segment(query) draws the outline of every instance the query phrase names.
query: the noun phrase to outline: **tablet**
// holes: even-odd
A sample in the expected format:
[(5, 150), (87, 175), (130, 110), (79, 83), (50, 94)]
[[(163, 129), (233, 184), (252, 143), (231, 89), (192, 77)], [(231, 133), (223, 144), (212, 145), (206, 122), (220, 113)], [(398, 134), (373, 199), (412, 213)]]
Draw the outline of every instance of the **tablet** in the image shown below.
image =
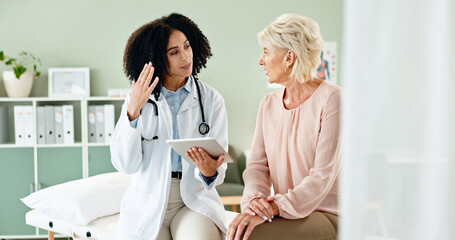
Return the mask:
[(224, 163), (231, 163), (235, 161), (233, 159), (214, 138), (190, 138), (188, 139), (183, 139), (167, 140), (166, 142), (184, 159), (190, 163), (194, 164), (192, 160), (185, 154), (191, 147), (195, 147), (202, 148), (211, 156), (215, 158), (223, 154), (225, 155)]

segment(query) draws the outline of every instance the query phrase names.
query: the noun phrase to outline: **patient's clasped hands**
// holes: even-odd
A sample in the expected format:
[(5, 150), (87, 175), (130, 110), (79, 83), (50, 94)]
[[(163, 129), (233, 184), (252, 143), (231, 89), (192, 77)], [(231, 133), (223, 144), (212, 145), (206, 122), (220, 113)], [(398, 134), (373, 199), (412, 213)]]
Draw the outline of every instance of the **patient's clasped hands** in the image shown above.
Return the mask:
[(241, 240), (239, 239), (247, 240), (255, 227), (265, 222), (265, 221), (272, 222), (273, 217), (279, 214), (279, 210), (272, 196), (266, 197), (258, 197), (251, 200), (250, 201), (247, 208), (244, 213), (237, 215), (235, 219), (230, 224), (226, 235), (226, 239), (233, 240)]

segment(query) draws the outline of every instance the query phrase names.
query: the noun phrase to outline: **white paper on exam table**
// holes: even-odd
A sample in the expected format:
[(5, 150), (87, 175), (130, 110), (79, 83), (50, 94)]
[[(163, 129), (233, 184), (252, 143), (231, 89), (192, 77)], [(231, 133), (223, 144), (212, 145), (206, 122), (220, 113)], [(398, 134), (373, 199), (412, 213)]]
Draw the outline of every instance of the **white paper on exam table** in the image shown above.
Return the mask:
[(195, 147), (202, 148), (211, 156), (215, 158), (223, 154), (225, 155), (224, 163), (231, 163), (235, 161), (233, 159), (214, 138), (190, 138), (188, 139), (183, 139), (167, 140), (166, 142), (183, 158), (190, 163), (193, 163), (191, 159), (185, 154), (191, 147)]

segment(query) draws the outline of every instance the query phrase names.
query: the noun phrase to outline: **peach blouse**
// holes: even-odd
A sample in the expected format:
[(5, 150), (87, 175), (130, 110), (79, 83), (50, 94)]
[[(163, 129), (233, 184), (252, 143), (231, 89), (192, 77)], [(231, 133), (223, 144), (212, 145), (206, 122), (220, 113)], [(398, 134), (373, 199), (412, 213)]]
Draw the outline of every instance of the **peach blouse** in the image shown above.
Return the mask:
[(256, 127), (249, 160), (247, 167), (243, 174), (245, 188), (242, 200), (242, 211), (246, 208), (250, 200), (257, 196), (270, 196), (270, 186), (273, 185), (275, 201), (279, 208), (281, 217), (288, 219), (297, 219), (306, 217), (315, 210), (327, 212), (338, 215), (337, 197), (338, 193), (337, 185), (340, 166), (340, 144), (339, 137), (340, 115), (340, 100), (341, 88), (323, 81), (310, 98), (297, 108), (288, 110), (283, 106), (283, 99), (284, 89), (273, 92), (262, 99), (258, 112)]

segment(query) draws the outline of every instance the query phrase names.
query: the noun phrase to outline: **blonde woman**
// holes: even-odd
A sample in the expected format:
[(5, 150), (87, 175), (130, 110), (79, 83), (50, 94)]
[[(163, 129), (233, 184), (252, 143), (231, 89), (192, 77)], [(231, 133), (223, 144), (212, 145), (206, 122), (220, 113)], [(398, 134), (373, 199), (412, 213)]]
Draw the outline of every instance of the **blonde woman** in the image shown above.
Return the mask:
[[(323, 42), (318, 25), (312, 19), (294, 14), (283, 14), (257, 35), (263, 50), (259, 63), (264, 68), (269, 83), (278, 83), (286, 87), (271, 93), (262, 99), (258, 112), (255, 133), (252, 145), (251, 158), (243, 175), (245, 186), (242, 202), (242, 213), (233, 220), (228, 229), (227, 239), (325, 239), (336, 239), (338, 207), (337, 202), (338, 191), (337, 186), (340, 163), (339, 155), (340, 149), (339, 135), (340, 113), (340, 88), (312, 76), (319, 64)], [(276, 195), (271, 195), (270, 187), (272, 186)]]

